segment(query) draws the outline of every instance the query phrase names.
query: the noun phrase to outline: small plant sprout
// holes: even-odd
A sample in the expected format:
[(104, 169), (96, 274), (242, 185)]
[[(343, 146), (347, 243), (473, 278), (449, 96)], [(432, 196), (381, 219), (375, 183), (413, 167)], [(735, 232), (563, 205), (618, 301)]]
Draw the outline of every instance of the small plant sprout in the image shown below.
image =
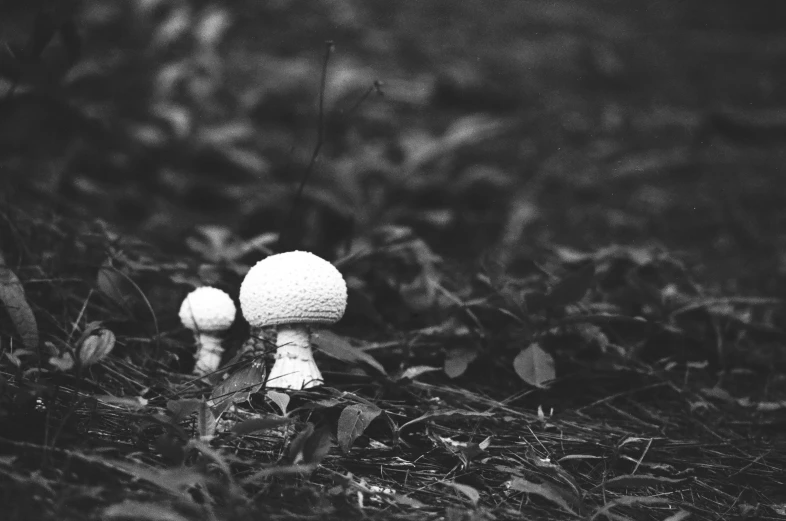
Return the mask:
[(239, 298), (242, 312), (253, 331), (272, 326), (278, 326), (275, 361), (268, 377), (268, 387), (299, 390), (320, 385), (324, 382), (314, 359), (310, 343), (310, 326), (333, 324), (343, 316), (347, 301), (347, 288), (343, 276), (332, 264), (313, 254), (302, 251), (292, 251), (267, 257), (251, 268), (241, 285)]
[(196, 363), (193, 371), (195, 375), (202, 376), (216, 371), (219, 367), (223, 350), (220, 334), (229, 329), (235, 319), (236, 308), (230, 296), (222, 290), (211, 287), (200, 287), (188, 294), (182, 303), (179, 314), (183, 326), (193, 331), (197, 341)]

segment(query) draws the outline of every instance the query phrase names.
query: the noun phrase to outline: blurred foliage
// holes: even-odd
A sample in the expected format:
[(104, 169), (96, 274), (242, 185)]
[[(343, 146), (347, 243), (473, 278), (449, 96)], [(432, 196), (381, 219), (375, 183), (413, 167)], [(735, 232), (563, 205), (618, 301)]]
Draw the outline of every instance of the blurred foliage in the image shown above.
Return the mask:
[[(762, 247), (762, 229), (775, 226), (753, 201), (777, 196), (763, 187), (773, 185), (778, 152), (768, 151), (756, 172), (736, 172), (733, 158), (738, 148), (723, 135), (779, 132), (779, 122), (765, 122), (748, 108), (779, 103), (782, 71), (764, 66), (779, 59), (777, 49), (765, 50), (752, 65), (746, 57), (752, 28), (776, 35), (767, 10), (751, 9), (730, 23), (731, 2), (719, 2), (705, 10), (681, 3), (666, 3), (657, 10), (632, 8), (623, 2), (500, 2), (493, 11), (478, 3), (334, 0), (219, 3), (193, 0), (71, 1), (5, 2), (0, 37), (5, 44), (0, 69), (0, 154), (7, 192), (42, 190), (60, 207), (109, 220), (182, 252), (182, 238), (199, 225), (221, 226), (242, 240), (276, 234), (289, 227), (299, 245), (333, 259), (382, 225), (409, 226), (439, 252), (473, 261), (490, 252), (506, 264), (556, 240), (586, 247), (645, 235), (677, 247), (689, 246), (699, 234), (712, 233), (713, 248)], [(337, 45), (326, 70), (323, 147), (293, 224), (286, 219), (317, 139), (319, 86), (327, 39)], [(707, 65), (694, 74), (708, 52), (742, 74), (730, 75)], [(726, 40), (711, 41), (702, 36), (717, 28), (729, 31)], [(737, 199), (727, 193), (742, 177), (751, 178)], [(679, 224), (698, 207), (701, 215), (687, 231)], [(727, 109), (745, 106), (742, 117)], [(727, 155), (718, 165), (718, 146)], [(732, 220), (736, 226), (711, 230)], [(13, 70), (22, 55), (24, 70)]]

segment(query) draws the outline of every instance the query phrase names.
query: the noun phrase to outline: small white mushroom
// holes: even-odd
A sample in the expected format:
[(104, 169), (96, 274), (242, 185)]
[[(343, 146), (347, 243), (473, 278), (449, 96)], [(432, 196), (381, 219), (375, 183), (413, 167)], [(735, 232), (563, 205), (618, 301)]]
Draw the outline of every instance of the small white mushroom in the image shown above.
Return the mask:
[(300, 251), (293, 251), (270, 256), (257, 263), (247, 274), (241, 285), (239, 298), (241, 309), (253, 332), (271, 326), (278, 326), (275, 361), (268, 377), (268, 387), (299, 390), (323, 384), (322, 376), (314, 360), (310, 342), (310, 325), (324, 325), (336, 323), (345, 313), (347, 298), (347, 287), (342, 275), (331, 263), (311, 253)]
[(236, 308), (230, 296), (222, 290), (211, 287), (200, 287), (188, 294), (182, 303), (179, 314), (183, 326), (194, 331), (197, 343), (197, 350), (195, 355), (196, 363), (193, 371), (195, 375), (202, 376), (214, 372), (218, 369), (224, 349), (221, 344), (221, 333), (230, 328), (236, 315)]

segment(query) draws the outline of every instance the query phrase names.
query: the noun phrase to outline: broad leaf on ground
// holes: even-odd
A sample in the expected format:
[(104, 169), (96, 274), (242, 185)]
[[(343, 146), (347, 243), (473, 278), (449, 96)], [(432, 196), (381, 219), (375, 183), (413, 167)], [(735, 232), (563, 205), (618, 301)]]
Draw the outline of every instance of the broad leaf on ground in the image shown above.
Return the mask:
[(282, 415), (286, 415), (288, 406), (290, 402), (290, 396), (284, 393), (272, 390), (267, 390), (266, 396), (272, 401), (281, 409)]
[(364, 363), (372, 367), (383, 375), (387, 374), (383, 366), (369, 354), (351, 345), (347, 340), (340, 336), (329, 331), (320, 331), (312, 335), (313, 344), (326, 354), (340, 360), (352, 363)]
[(343, 409), (338, 421), (337, 437), (339, 446), (344, 454), (348, 453), (355, 441), (365, 430), (372, 421), (382, 413), (381, 409), (373, 405), (361, 404), (353, 404)]
[(538, 343), (533, 343), (518, 354), (514, 360), (513, 365), (515, 371), (520, 378), (529, 384), (538, 387), (544, 387), (547, 382), (552, 380), (556, 377), (555, 370), (554, 361), (551, 355), (541, 348)]
[(313, 423), (308, 423), (306, 427), (295, 438), (290, 445), (288, 452), (289, 460), (295, 465), (318, 465), (328, 453), (332, 444), (330, 430), (326, 427), (322, 427), (316, 430)]
[(239, 369), (228, 377), (214, 388), (208, 403), (213, 409), (214, 414), (218, 418), (234, 403), (241, 403), (248, 400), (252, 394), (259, 392), (265, 382), (266, 370), (264, 363), (255, 361)]
[(444, 363), (444, 373), (450, 378), (456, 378), (462, 375), (466, 370), (471, 362), (472, 362), (477, 358), (478, 354), (477, 349), (462, 347), (449, 349)]
[(113, 349), (116, 342), (116, 338), (113, 332), (105, 328), (99, 328), (88, 336), (84, 337), (78, 347), (79, 358), (83, 367), (87, 367), (103, 360)]
[(134, 301), (137, 295), (135, 288), (127, 275), (112, 266), (111, 260), (107, 260), (100, 268), (97, 275), (96, 282), (98, 289), (123, 309), (128, 309), (130, 304)]

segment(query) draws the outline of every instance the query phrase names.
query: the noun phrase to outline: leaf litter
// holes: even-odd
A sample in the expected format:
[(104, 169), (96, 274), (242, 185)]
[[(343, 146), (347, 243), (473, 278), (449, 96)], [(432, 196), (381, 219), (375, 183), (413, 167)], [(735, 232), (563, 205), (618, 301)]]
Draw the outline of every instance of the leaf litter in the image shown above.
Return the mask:
[[(592, 289), (586, 279), (537, 314), (525, 317), (514, 300), (495, 299), (495, 287), (476, 295), (490, 306), (507, 306), (507, 312), (532, 325), (522, 334), (539, 340), (521, 351), (521, 338), (490, 330), (500, 316), (479, 311), (466, 327), (490, 324), (481, 336), (492, 342), (482, 350), (469, 342), (462, 321), (468, 319), (452, 301), (442, 304), (458, 318), (452, 326), (398, 333), (396, 342), (377, 338), (373, 359), (357, 342), (333, 331), (326, 335), (334, 356), (320, 358), (334, 387), (293, 393), (253, 392), (264, 384), (264, 374), (247, 361), (228, 369), (229, 377), (213, 385), (160, 366), (152, 374), (140, 368), (157, 354), (153, 343), (140, 341), (115, 318), (128, 312), (96, 301), (74, 301), (69, 312), (88, 320), (101, 317), (103, 322), (86, 322), (82, 338), (102, 339), (102, 323), (118, 323), (112, 353), (90, 365), (83, 378), (103, 391), (93, 401), (79, 383), (65, 381), (56, 391), (41, 393), (29, 382), (4, 375), (6, 394), (16, 400), (4, 408), (9, 419), (33, 416), (38, 395), (52, 413), (37, 420), (59, 432), (55, 440), (36, 442), (15, 440), (6, 426), (0, 445), (18, 466), (49, 453), (50, 466), (43, 476), (52, 497), (64, 492), (51, 474), (61, 457), (75, 457), (82, 467), (109, 472), (104, 486), (136, 486), (137, 495), (103, 506), (104, 517), (118, 519), (132, 515), (202, 518), (206, 508), (195, 497), (210, 497), (213, 512), (226, 512), (252, 495), (311, 490), (325, 499), (308, 501), (310, 507), (333, 513), (350, 499), (351, 512), (381, 512), (384, 505), (405, 517), (456, 509), (507, 515), (537, 509), (556, 519), (565, 514), (601, 517), (611, 513), (631, 516), (642, 507), (656, 510), (662, 519), (680, 512), (714, 511), (714, 505), (691, 502), (684, 492), (700, 486), (703, 495), (724, 504), (735, 490), (725, 477), (730, 469), (759, 482), (761, 494), (777, 494), (767, 483), (784, 456), (762, 442), (743, 447), (738, 444), (751, 412), (779, 415), (778, 400), (742, 397), (731, 388), (710, 393), (699, 363), (689, 379), (658, 361), (646, 363), (635, 350), (600, 350), (581, 362), (570, 342), (591, 343), (599, 332), (626, 347), (646, 339), (640, 329), (632, 330), (632, 341), (618, 336), (622, 320), (589, 320), (596, 329), (590, 336), (575, 336), (576, 322), (565, 318), (604, 316), (586, 308), (601, 298), (624, 318), (626, 302), (607, 289), (603, 275), (616, 271), (617, 258), (599, 261)], [(681, 331), (707, 318), (687, 311), (671, 317), (653, 312), (643, 318), (657, 324), (678, 318)], [(526, 292), (554, 283), (546, 277), (523, 282)], [(44, 371), (35, 376), (44, 391), (57, 373)], [(709, 411), (721, 410), (735, 421), (724, 427)], [(735, 306), (773, 306), (775, 302), (736, 300)], [(460, 370), (445, 375), (442, 366), (459, 362)], [(75, 436), (79, 425), (89, 433), (87, 438)], [(222, 397), (233, 407), (215, 409)], [(188, 336), (169, 345), (188, 345)], [(2, 466), (0, 473), (8, 479), (13, 475)], [(532, 347), (525, 362), (517, 360)], [(387, 378), (399, 370), (402, 378)], [(261, 510), (276, 515), (270, 505)], [(22, 412), (26, 399), (31, 412)]]

